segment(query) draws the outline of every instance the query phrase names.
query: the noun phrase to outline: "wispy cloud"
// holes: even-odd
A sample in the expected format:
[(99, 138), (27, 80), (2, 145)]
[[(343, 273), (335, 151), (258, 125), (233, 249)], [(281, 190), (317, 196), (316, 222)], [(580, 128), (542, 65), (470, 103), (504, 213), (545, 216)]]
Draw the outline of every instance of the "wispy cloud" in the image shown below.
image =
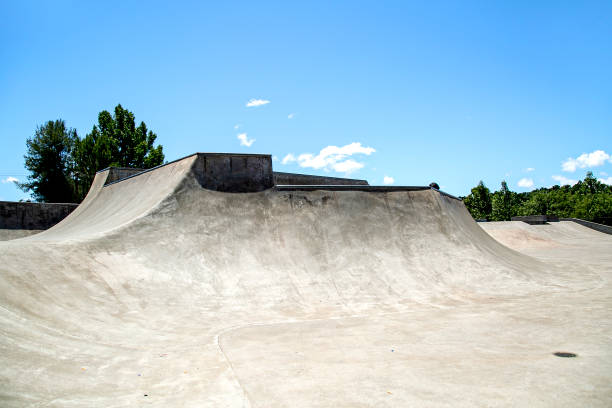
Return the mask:
[(274, 162), (278, 162), (279, 160), (279, 158), (277, 156), (273, 155), (272, 157), (272, 161)]
[(247, 133), (242, 133), (237, 135), (237, 139), (241, 140), (240, 141), (240, 145), (250, 147), (255, 141), (255, 139), (248, 139), (247, 137)]
[(525, 172), (531, 172), (535, 170), (535, 168), (531, 167), (529, 167), (525, 169)]
[(517, 184), (520, 187), (525, 188), (529, 188), (533, 187), (534, 183), (532, 179), (528, 178), (523, 178), (519, 180)]
[(12, 183), (18, 183), (19, 181), (20, 180), (14, 177), (10, 176), (6, 178), (1, 180), (1, 181), (3, 184)]
[(560, 175), (553, 175), (552, 178), (553, 179), (559, 183), (559, 185), (573, 185), (577, 183), (577, 180), (570, 179)]
[(271, 102), (269, 100), (259, 99), (251, 99), (247, 102), (246, 107), (256, 107), (268, 104)]
[(580, 168), (587, 168), (595, 167), (603, 165), (607, 161), (612, 162), (611, 158), (609, 154), (602, 150), (597, 150), (590, 153), (584, 153), (579, 156), (575, 159), (570, 157), (562, 163), (562, 167), (563, 171), (569, 172), (573, 172)]
[(295, 156), (293, 154), (289, 153), (282, 159), (281, 163), (284, 165), (294, 162), (297, 160)]
[(389, 185), (394, 184), (395, 181), (393, 177), (387, 176), (385, 175), (383, 179), (383, 184), (385, 185)]
[(235, 126), (234, 124), (234, 129), (236, 130), (242, 127), (242, 125), (240, 124), (236, 124)]
[(294, 113), (290, 113), (289, 115), (288, 113), (288, 119), (292, 119), (296, 116), (295, 115)]

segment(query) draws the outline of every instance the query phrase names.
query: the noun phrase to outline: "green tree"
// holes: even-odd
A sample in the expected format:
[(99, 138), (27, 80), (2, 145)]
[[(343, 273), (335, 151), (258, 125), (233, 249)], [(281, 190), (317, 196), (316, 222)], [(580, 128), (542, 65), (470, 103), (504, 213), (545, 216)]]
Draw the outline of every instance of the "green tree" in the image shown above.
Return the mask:
[(27, 182), (20, 184), (20, 188), (31, 193), (36, 200), (50, 202), (80, 202), (87, 193), (97, 171), (110, 166), (140, 168), (146, 169), (162, 164), (164, 160), (163, 146), (154, 146), (157, 136), (142, 122), (136, 127), (134, 114), (120, 105), (116, 105), (113, 116), (107, 111), (99, 112), (98, 122), (83, 139), (79, 139), (74, 129), (67, 129), (63, 120), (50, 121), (36, 129), (35, 136), (27, 141), (26, 167), (32, 172)]
[(106, 165), (140, 168), (150, 168), (163, 163), (164, 157), (162, 145), (154, 147), (157, 135), (148, 129), (143, 121), (136, 127), (134, 114), (119, 104), (115, 107), (113, 116), (107, 111), (100, 112), (98, 119), (98, 126), (94, 126), (94, 130), (98, 130), (100, 135), (96, 138), (106, 144), (100, 151), (104, 156), (100, 158), (100, 162), (107, 161)]
[(528, 215), (546, 215), (551, 214), (549, 211), (550, 205), (547, 190), (543, 188), (530, 192), (527, 199), (522, 204), (519, 210), (519, 215), (527, 216)]
[(484, 184), (481, 180), (478, 185), (471, 189), (471, 193), (463, 200), (466, 207), (471, 214), (476, 219), (490, 219), (492, 210), (491, 194), (489, 189)]
[(479, 219), (485, 218), (496, 221), (507, 220), (516, 215), (555, 215), (561, 218), (577, 218), (612, 225), (612, 186), (603, 183), (594, 177), (592, 172), (587, 172), (585, 178), (572, 186), (566, 185), (562, 186), (556, 185), (549, 188), (541, 188), (530, 192), (516, 193), (509, 190), (506, 182), (502, 181), (500, 190), (491, 194), (481, 181), (477, 187), (471, 189), (471, 194), (463, 199), (466, 206), (474, 218)]
[(164, 160), (163, 146), (154, 146), (157, 135), (147, 128), (146, 124), (142, 122), (136, 127), (134, 114), (119, 104), (115, 107), (113, 116), (106, 110), (99, 113), (97, 125), (81, 140), (77, 142), (74, 157), (79, 180), (78, 195), (81, 199), (85, 196), (96, 172), (109, 166), (141, 168), (147, 169), (162, 164)]
[(516, 193), (510, 191), (505, 180), (501, 182), (501, 189), (493, 194), (491, 200), (492, 206), (491, 219), (495, 221), (509, 221), (512, 216), (516, 215)]
[(75, 182), (73, 178), (74, 172), (74, 162), (72, 154), (78, 139), (76, 130), (67, 128), (63, 120), (59, 119), (54, 121), (49, 121), (36, 129), (34, 136), (26, 141), (27, 151), (25, 155), (25, 166), (30, 172), (27, 181), (18, 185), (24, 192), (30, 192), (35, 200), (45, 202), (74, 202), (77, 198), (74, 190)]

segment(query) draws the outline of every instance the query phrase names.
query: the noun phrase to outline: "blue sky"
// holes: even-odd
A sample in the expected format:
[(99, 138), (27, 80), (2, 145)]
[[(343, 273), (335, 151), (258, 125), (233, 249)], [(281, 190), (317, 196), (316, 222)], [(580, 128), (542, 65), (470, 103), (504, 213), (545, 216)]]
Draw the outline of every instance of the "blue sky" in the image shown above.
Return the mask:
[(200, 2), (40, 2), (4, 2), (0, 46), (0, 201), (27, 198), (9, 180), (26, 178), (23, 160), (26, 139), (32, 136), (37, 125), (61, 117), (83, 137), (94, 125), (98, 112), (121, 103), (155, 131), (169, 161), (198, 151), (268, 153), (275, 155), (275, 170), (363, 178), (372, 184), (421, 185), (435, 181), (451, 194), (464, 195), (481, 179), (494, 190), (504, 178), (512, 190), (521, 191), (579, 179), (590, 169), (600, 178), (612, 184), (612, 2), (511, 1), (399, 2)]

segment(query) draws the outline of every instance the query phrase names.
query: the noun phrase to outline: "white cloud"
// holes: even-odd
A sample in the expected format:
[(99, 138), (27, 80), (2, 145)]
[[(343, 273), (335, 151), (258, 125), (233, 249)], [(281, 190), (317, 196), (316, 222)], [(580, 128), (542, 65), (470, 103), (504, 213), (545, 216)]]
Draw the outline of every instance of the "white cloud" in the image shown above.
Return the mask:
[(523, 178), (519, 180), (517, 184), (519, 187), (528, 188), (529, 188), (533, 187), (534, 183), (532, 179), (528, 178)]
[(563, 176), (557, 175), (553, 175), (552, 178), (560, 184), (558, 185), (573, 185), (577, 183), (577, 180), (569, 179)]
[(255, 139), (248, 139), (247, 137), (247, 133), (242, 133), (237, 135), (237, 139), (241, 140), (240, 141), (240, 145), (250, 147), (255, 141)]
[(295, 115), (294, 113), (290, 113), (288, 116), (288, 119), (292, 119), (296, 116)]
[(376, 151), (374, 148), (361, 146), (361, 143), (355, 142), (341, 147), (335, 146), (328, 146), (324, 148), (316, 155), (309, 153), (303, 153), (296, 157), (292, 154), (288, 154), (283, 158), (282, 163), (286, 164), (297, 161), (300, 167), (316, 169), (322, 169), (325, 171), (334, 171), (348, 174), (364, 167), (364, 163), (359, 162), (352, 159), (348, 159), (349, 156), (360, 154), (369, 155)]
[(271, 102), (269, 100), (259, 99), (251, 99), (247, 102), (246, 107), (256, 107), (268, 104)]
[(236, 130), (242, 127), (242, 125), (240, 124), (236, 124), (235, 126), (234, 124), (234, 129)]
[(530, 168), (526, 168), (525, 171), (527, 172), (531, 172), (535, 170), (535, 168), (529, 167)]
[(281, 163), (285, 165), (289, 163), (294, 162), (297, 160), (295, 156), (293, 154), (289, 153), (282, 159)]
[(612, 185), (612, 176), (610, 176), (605, 179), (603, 178), (599, 178), (598, 180), (602, 183), (609, 185)]
[(357, 162), (351, 159), (350, 159), (331, 165), (334, 171), (349, 174), (364, 167), (364, 163)]
[(4, 184), (9, 183), (16, 183), (20, 180), (14, 177), (10, 176), (0, 181)]
[(273, 157), (272, 155), (272, 161), (274, 162), (278, 162), (279, 160), (279, 158), (278, 157), (274, 155)]
[(566, 161), (562, 163), (562, 167), (563, 171), (570, 172), (574, 172), (578, 168), (596, 167), (603, 165), (607, 161), (612, 161), (609, 154), (608, 154), (602, 150), (597, 150), (590, 153), (584, 153), (576, 158), (568, 158)]
[(384, 176), (383, 180), (383, 184), (386, 185), (390, 185), (394, 183), (395, 181), (393, 177), (388, 176)]
[(608, 175), (609, 174), (603, 171), (601, 171), (600, 174), (602, 176), (607, 177)]

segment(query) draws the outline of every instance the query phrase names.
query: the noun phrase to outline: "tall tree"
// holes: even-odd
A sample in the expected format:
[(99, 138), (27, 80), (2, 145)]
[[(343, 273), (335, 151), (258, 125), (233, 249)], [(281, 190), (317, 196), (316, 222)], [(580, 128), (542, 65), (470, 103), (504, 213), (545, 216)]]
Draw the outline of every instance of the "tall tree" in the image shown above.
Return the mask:
[(113, 115), (105, 110), (100, 112), (98, 116), (98, 122), (86, 136), (78, 142), (75, 151), (75, 161), (80, 182), (79, 181), (78, 195), (82, 199), (86, 193), (96, 172), (109, 166), (143, 168), (150, 168), (162, 164), (164, 160), (163, 146), (154, 146), (157, 135), (147, 128), (146, 124), (142, 122), (136, 127), (134, 114), (119, 104), (115, 107)]
[(471, 189), (471, 194), (464, 198), (464, 204), (475, 219), (488, 219), (491, 217), (492, 207), (490, 190), (484, 185), (483, 181), (480, 181), (478, 185)]
[(501, 189), (493, 193), (491, 201), (492, 205), (491, 219), (495, 221), (509, 221), (515, 214), (515, 209), (516, 195), (514, 192), (510, 191), (505, 180), (501, 182)]
[(19, 184), (22, 190), (31, 193), (34, 199), (45, 202), (74, 202), (76, 198), (74, 191), (74, 181), (73, 177), (74, 163), (72, 156), (73, 151), (78, 139), (76, 130), (67, 128), (63, 120), (59, 119), (54, 121), (49, 121), (36, 129), (34, 136), (26, 141), (27, 151), (25, 155), (25, 166), (30, 172), (27, 182)]
[[(101, 135), (97, 138), (105, 143), (110, 143), (109, 149), (103, 149), (105, 157), (101, 158), (101, 162), (108, 160), (108, 165), (127, 167), (144, 168), (153, 167), (162, 163), (164, 159), (163, 149), (161, 145), (154, 147), (154, 145), (157, 135), (148, 129), (143, 121), (136, 127), (134, 114), (119, 104), (114, 108), (114, 116), (107, 111), (103, 111), (99, 113), (97, 129)], [(106, 157), (110, 152), (110, 158)]]

